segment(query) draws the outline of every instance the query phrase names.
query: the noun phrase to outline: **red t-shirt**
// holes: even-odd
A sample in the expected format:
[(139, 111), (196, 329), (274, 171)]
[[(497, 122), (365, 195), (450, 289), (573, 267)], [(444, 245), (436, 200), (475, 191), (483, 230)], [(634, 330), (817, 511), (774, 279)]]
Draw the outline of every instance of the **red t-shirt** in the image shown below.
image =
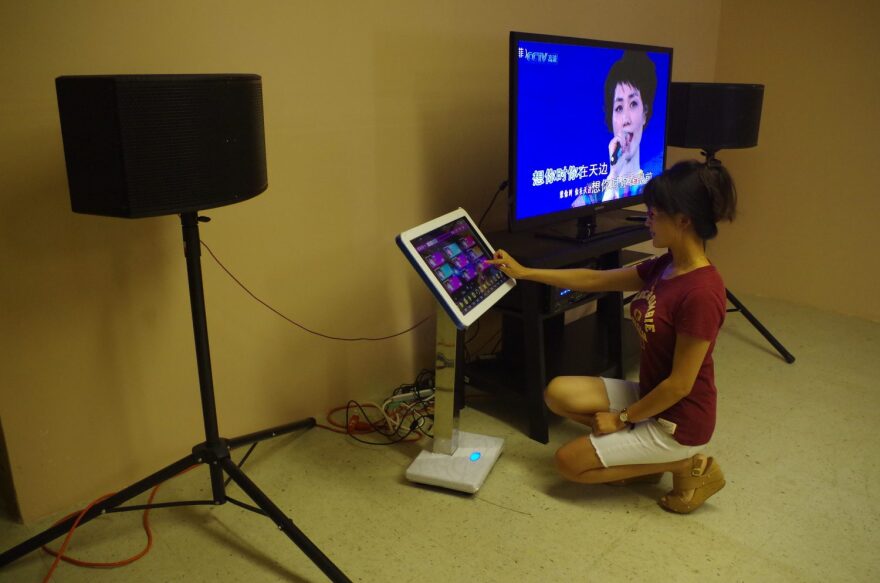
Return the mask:
[(671, 374), (676, 337), (680, 333), (711, 342), (691, 392), (681, 400), (656, 416), (661, 424), (669, 430), (674, 428), (673, 437), (682, 445), (702, 445), (709, 441), (715, 428), (717, 391), (714, 380), (714, 367), (712, 355), (717, 335), (726, 314), (726, 294), (724, 284), (716, 268), (709, 265), (670, 279), (662, 279), (662, 273), (672, 262), (672, 255), (668, 253), (637, 265), (637, 271), (645, 285), (631, 302), (630, 313), (641, 342), (640, 381), (641, 393), (643, 397)]

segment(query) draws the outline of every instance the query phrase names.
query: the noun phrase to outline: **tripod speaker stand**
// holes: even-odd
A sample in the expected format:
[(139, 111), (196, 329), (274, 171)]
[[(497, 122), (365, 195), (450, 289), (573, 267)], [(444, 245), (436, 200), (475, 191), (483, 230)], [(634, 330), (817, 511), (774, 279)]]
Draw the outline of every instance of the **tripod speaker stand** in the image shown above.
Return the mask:
[[(706, 164), (718, 163), (714, 153), (723, 148), (747, 148), (757, 145), (764, 89), (764, 85), (717, 83), (671, 83), (669, 106), (668, 142), (671, 146), (702, 149)], [(796, 359), (730, 291), (725, 289), (727, 298), (734, 307), (727, 312), (740, 312), (771, 344), (789, 365)]]
[[(93, 506), (80, 518), (80, 526), (103, 513), (189, 505), (221, 505), (228, 502), (270, 518), (332, 582), (350, 581), (268, 496), (263, 493), (231, 459), (230, 450), (315, 425), (312, 418), (229, 439), (219, 436), (212, 377), (200, 257), (199, 222), (208, 220), (191, 207), (204, 208), (215, 207), (254, 196), (267, 188), (260, 80), (256, 75), (200, 75), (182, 76), (62, 77), (56, 80), (72, 203), (74, 211), (132, 218), (162, 214), (179, 214), (182, 228), (205, 434), (206, 440), (182, 458)], [(119, 505), (197, 464), (208, 464), (213, 499), (130, 506)], [(68, 532), (78, 518), (73, 517), (0, 554), (0, 568)], [(236, 500), (226, 494), (226, 476), (243, 490), (257, 506)]]

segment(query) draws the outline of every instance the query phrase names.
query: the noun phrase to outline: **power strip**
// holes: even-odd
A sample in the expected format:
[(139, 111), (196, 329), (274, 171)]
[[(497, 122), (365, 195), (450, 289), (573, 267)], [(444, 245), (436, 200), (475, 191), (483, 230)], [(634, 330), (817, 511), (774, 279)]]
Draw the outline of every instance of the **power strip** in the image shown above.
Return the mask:
[(418, 398), (423, 399), (428, 399), (434, 395), (434, 388), (430, 389), (423, 389), (415, 391), (410, 391), (401, 393), (394, 395), (388, 399), (388, 402), (413, 401)]

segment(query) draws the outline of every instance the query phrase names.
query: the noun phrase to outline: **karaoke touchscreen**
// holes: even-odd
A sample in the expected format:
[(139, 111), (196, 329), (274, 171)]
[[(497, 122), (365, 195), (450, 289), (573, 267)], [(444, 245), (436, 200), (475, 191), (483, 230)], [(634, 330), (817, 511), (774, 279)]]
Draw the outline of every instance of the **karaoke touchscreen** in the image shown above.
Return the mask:
[(465, 210), (459, 209), (401, 233), (397, 238), (398, 245), (455, 324), (461, 330), (471, 325), (515, 285), (515, 281), (485, 261), (493, 256), (494, 251)]

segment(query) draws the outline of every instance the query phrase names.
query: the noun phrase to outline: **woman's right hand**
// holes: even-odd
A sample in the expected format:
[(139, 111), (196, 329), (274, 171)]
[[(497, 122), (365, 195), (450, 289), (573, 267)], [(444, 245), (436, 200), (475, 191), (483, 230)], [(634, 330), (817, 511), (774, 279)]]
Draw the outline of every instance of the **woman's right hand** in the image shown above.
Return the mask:
[(515, 279), (527, 279), (528, 269), (523, 266), (519, 263), (504, 250), (499, 249), (495, 253), (494, 258), (486, 262), (497, 267), (506, 275)]
[(609, 143), (608, 148), (610, 165), (614, 168), (620, 160), (624, 142), (623, 137), (615, 134)]

